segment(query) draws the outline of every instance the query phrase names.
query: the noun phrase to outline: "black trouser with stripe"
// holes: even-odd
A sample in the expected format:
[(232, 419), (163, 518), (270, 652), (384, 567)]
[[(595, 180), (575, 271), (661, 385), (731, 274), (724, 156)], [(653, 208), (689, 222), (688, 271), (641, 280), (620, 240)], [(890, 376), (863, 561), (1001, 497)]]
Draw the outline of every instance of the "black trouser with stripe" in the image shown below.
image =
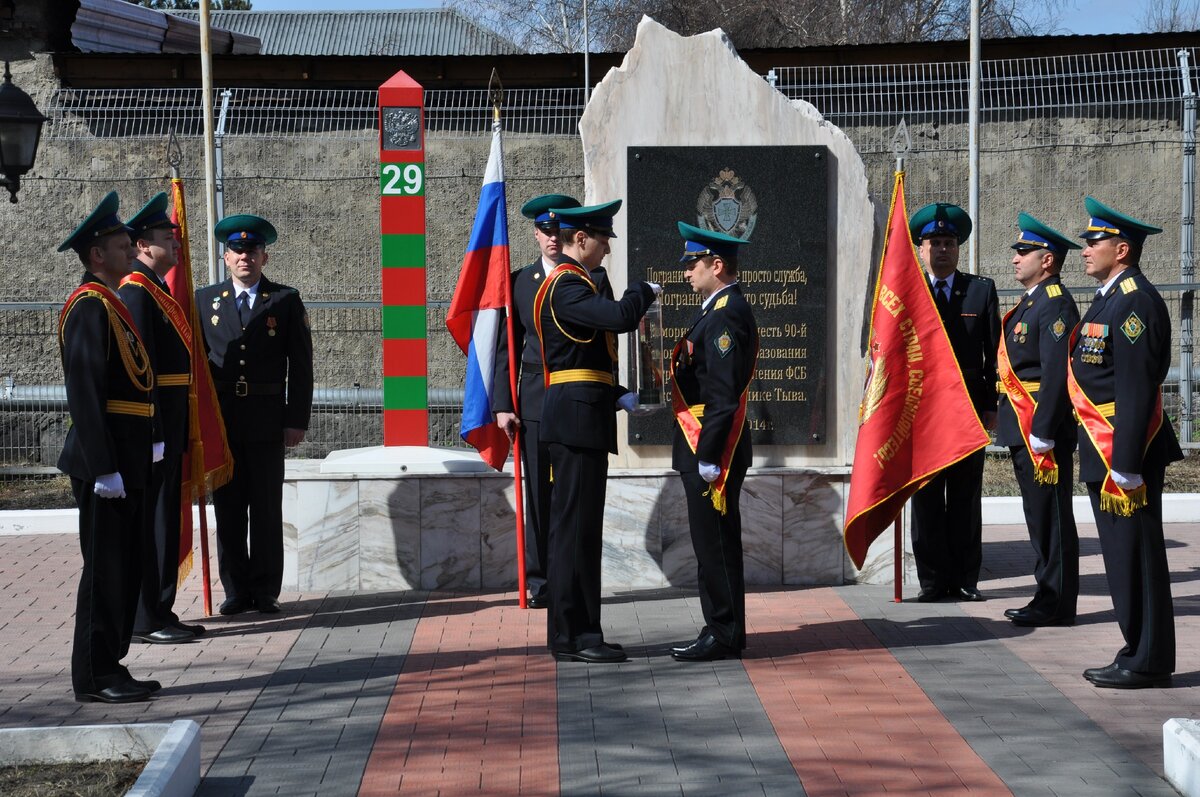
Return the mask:
[(976, 589), (982, 560), (981, 535), (982, 522), (981, 511), (982, 485), (985, 452), (981, 450), (944, 469), (912, 497), (912, 543), (918, 577), (923, 590)]
[(713, 505), (711, 495), (704, 495), (712, 487), (696, 472), (684, 472), (680, 474), (687, 500), (689, 524), (692, 542), (697, 561), (697, 575), (700, 601), (707, 629), (722, 644), (737, 651), (746, 647), (745, 590), (740, 507), (740, 492), (747, 470), (747, 462), (738, 464), (735, 457), (735, 463), (731, 465), (726, 484), (726, 512), (723, 516)]
[(143, 521), (141, 588), (138, 601), (134, 630), (144, 634), (165, 629), (178, 619), (173, 610), (177, 592), (180, 552), (181, 486), (182, 456), (168, 456), (152, 466), (150, 487), (145, 493), (145, 507)]
[(232, 480), (213, 492), (220, 579), (227, 598), (279, 598), (283, 577), (282, 487), (284, 476), (284, 448), (282, 440), (275, 442), (248, 441), (231, 439), (229, 443), (235, 464)]
[(94, 482), (71, 478), (72, 489), (79, 511), (79, 534), (83, 564), (77, 595), (71, 665), (72, 683), (75, 693), (92, 693), (128, 682), (132, 678), (120, 661), (128, 653), (140, 583), (140, 549), (142, 529), (143, 490), (126, 488), (127, 498), (101, 498), (93, 492)]
[(605, 641), (601, 625), (601, 577), (602, 533), (608, 462), (608, 451), (549, 442), (547, 446), (553, 470), (549, 536), (548, 584), (550, 604), (547, 614), (547, 645), (553, 651), (572, 652), (596, 646)]
[(1079, 585), (1079, 543), (1072, 505), (1073, 452), (1064, 448), (1055, 448), (1055, 458), (1059, 471), (1058, 484), (1038, 484), (1035, 478), (1035, 467), (1026, 446), (1010, 447), (1014, 472), (1022, 497), (1023, 508), (1031, 543), (1036, 555), (1034, 574), (1037, 586), (1030, 608), (1056, 619), (1075, 619)]
[(1142, 473), (1147, 489), (1147, 505), (1133, 512), (1132, 517), (1124, 517), (1100, 510), (1100, 482), (1088, 482), (1087, 486), (1099, 534), (1107, 578), (1117, 620), (1126, 643), (1114, 660), (1120, 667), (1138, 672), (1169, 673), (1175, 670), (1176, 656), (1174, 616), (1162, 521), (1162, 495), (1165, 467), (1161, 466)]
[(547, 568), (551, 486), (550, 481), (550, 459), (548, 449), (539, 441), (540, 421), (523, 419), (521, 429), (521, 448), (525, 494), (525, 568), (527, 589), (530, 596), (547, 597)]

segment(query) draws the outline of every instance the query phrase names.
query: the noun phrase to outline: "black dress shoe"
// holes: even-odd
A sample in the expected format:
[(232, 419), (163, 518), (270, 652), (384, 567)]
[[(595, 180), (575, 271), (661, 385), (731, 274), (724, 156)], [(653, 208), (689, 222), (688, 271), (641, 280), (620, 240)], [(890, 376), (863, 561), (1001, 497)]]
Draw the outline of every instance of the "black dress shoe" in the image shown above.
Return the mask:
[(1128, 689), (1155, 688), (1169, 685), (1171, 681), (1171, 673), (1148, 673), (1133, 671), (1119, 667), (1108, 671), (1099, 672), (1089, 679), (1094, 686), (1101, 688)]
[(121, 684), (91, 692), (76, 692), (74, 696), (77, 702), (100, 702), (113, 704), (137, 702), (148, 699), (152, 691), (137, 682), (132, 680)]
[(607, 644), (601, 644), (596, 646), (576, 651), (551, 651), (555, 661), (578, 661), (588, 663), (618, 663), (626, 661), (627, 657), (623, 650)]
[(977, 588), (959, 587), (953, 593), (956, 598), (960, 600), (976, 602), (985, 600), (984, 596)]
[(162, 689), (162, 685), (159, 681), (151, 679), (143, 680), (133, 679), (133, 683), (148, 690), (151, 694), (156, 693)]
[(272, 614), (278, 613), (282, 610), (280, 604), (276, 598), (267, 596), (255, 598), (254, 603), (259, 613)]
[(919, 602), (936, 602), (946, 595), (946, 590), (942, 588), (927, 588), (921, 590), (916, 599)]
[(1057, 616), (1041, 610), (1032, 609), (1017, 612), (1009, 618), (1014, 625), (1029, 627), (1060, 626), (1070, 626), (1075, 624), (1075, 616)]
[(532, 609), (546, 609), (549, 605), (549, 599), (546, 595), (528, 596), (526, 603), (527, 608)]
[(1034, 603), (1032, 601), (1019, 608), (1009, 608), (1004, 611), (1004, 616), (1009, 619), (1010, 619), (1018, 614), (1028, 612), (1033, 607)]
[(683, 650), (672, 652), (672, 657), (678, 661), (696, 662), (713, 661), (729, 658), (740, 658), (740, 650), (728, 646), (721, 642), (712, 633), (706, 633)]
[(186, 624), (177, 619), (170, 623), (171, 627), (183, 630), (189, 632), (196, 637), (202, 636), (206, 631), (205, 626), (198, 624)]
[(226, 616), (239, 614), (249, 610), (252, 606), (252, 602), (248, 598), (234, 597), (229, 597), (219, 606), (219, 613)]
[(175, 644), (192, 641), (196, 637), (191, 632), (172, 626), (168, 626), (156, 631), (150, 632), (134, 632), (131, 637), (137, 641), (152, 644)]
[(1089, 681), (1093, 681), (1097, 677), (1114, 671), (1118, 669), (1118, 665), (1115, 661), (1103, 667), (1089, 668), (1083, 672), (1083, 677)]

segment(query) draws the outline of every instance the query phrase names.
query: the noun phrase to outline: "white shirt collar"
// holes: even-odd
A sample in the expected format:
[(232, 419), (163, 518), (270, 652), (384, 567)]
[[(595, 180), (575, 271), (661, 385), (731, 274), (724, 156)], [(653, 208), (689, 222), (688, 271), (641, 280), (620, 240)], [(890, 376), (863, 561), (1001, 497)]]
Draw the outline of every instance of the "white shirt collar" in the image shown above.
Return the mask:
[(541, 258), (542, 269), (544, 273), (548, 273), (554, 269), (557, 265), (555, 262), (548, 259), (542, 254)]
[(737, 280), (724, 286), (720, 289), (712, 294), (702, 302), (701, 309), (707, 308), (712, 301), (718, 296), (732, 286), (738, 284)]
[(261, 278), (258, 282), (248, 288), (243, 288), (235, 284), (235, 301), (240, 299), (241, 295), (247, 292), (250, 296), (249, 302), (250, 300), (252, 306), (257, 298), (261, 282)]
[(935, 286), (939, 279), (944, 281), (946, 284), (948, 292), (952, 293), (954, 281), (957, 271), (952, 271), (947, 277), (941, 278), (935, 277), (932, 273), (927, 272), (931, 287)]
[(1106, 296), (1109, 294), (1112, 287), (1118, 280), (1129, 275), (1126, 273), (1130, 270), (1126, 268), (1110, 278), (1098, 291), (1099, 295)]

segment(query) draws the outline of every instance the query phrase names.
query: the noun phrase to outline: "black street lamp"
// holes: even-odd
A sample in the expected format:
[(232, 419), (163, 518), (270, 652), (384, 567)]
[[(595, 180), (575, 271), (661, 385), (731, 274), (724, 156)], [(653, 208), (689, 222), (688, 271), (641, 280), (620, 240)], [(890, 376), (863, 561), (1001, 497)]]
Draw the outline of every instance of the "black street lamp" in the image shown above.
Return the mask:
[(46, 119), (39, 111), (28, 94), (12, 83), (9, 61), (5, 61), (4, 83), (0, 85), (0, 172), (3, 176), (0, 180), (0, 185), (10, 190), (10, 203), (17, 203), (17, 193), (20, 187), (20, 177), (31, 169), (35, 161), (42, 126)]

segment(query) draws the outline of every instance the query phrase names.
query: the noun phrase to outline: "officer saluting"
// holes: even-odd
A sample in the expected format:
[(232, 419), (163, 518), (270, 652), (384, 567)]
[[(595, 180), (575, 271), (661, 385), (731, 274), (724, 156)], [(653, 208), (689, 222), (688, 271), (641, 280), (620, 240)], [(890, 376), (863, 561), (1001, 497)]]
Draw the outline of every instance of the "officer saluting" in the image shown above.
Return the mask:
[(118, 217), (119, 199), (112, 191), (58, 248), (59, 253), (73, 248), (86, 270), (79, 286), (66, 301), (59, 318), (59, 340), (71, 423), (57, 467), (69, 476), (79, 512), (79, 532), (83, 564), (77, 596), (71, 668), (75, 699), (81, 702), (123, 703), (143, 700), (161, 687), (157, 681), (136, 681), (119, 661), (128, 651), (140, 581), (143, 493), (150, 477), (155, 437), (152, 397), (154, 374), (134, 321), (116, 293), (120, 280), (130, 272), (133, 255), (128, 229)]
[(1027, 213), (1021, 213), (1013, 263), (1016, 278), (1027, 290), (1004, 319), (997, 363), (1001, 385), (996, 444), (1008, 446), (1022, 498), (1027, 526), (1037, 558), (1034, 573), (1037, 585), (1035, 595), (1023, 608), (1006, 610), (1005, 615), (1017, 626), (1067, 625), (1074, 624), (1079, 586), (1078, 567), (1078, 537), (1072, 507), (1073, 456), (1076, 446), (1076, 427), (1066, 386), (1069, 335), (1079, 320), (1075, 303), (1059, 277), (1066, 253), (1080, 246)]
[(1087, 197), (1084, 204), (1091, 217), (1088, 228), (1079, 236), (1087, 241), (1082, 253), (1087, 273), (1103, 285), (1072, 337), (1068, 390), (1079, 419), (1080, 479), (1086, 483), (1093, 508), (1114, 608), (1125, 644), (1110, 665), (1085, 670), (1084, 677), (1100, 688), (1141, 688), (1167, 685), (1175, 668), (1175, 635), (1170, 581), (1162, 525), (1162, 493), (1166, 464), (1183, 458), (1176, 436), (1162, 407), (1162, 386), (1171, 362), (1171, 328), (1167, 306), (1138, 266), (1146, 237), (1163, 231)]
[(216, 238), (226, 246), (224, 259), (232, 278), (197, 291), (196, 301), (234, 464), (232, 480), (214, 492), (220, 576), (226, 598), (218, 611), (227, 616), (254, 608), (263, 613), (278, 613), (283, 573), (282, 491), (285, 448), (301, 443), (308, 425), (313, 391), (312, 343), (307, 313), (296, 289), (270, 281), (262, 272), (269, 258), (265, 248), (278, 238), (274, 227), (266, 220), (248, 213), (223, 218), (215, 228)]
[(543, 354), (545, 391), (541, 435), (550, 458), (553, 477), (550, 511), (548, 646), (555, 660), (613, 664), (627, 659), (621, 647), (606, 644), (601, 626), (601, 539), (609, 452), (617, 452), (616, 407), (636, 411), (636, 396), (615, 384), (616, 333), (633, 331), (660, 289), (644, 281), (630, 286), (618, 302), (605, 297), (590, 275), (608, 253), (614, 216), (622, 202), (618, 200), (601, 205), (575, 208), (551, 208), (551, 218), (559, 222), (563, 247), (556, 266), (544, 280), (534, 299), (534, 319)]
[(705, 626), (694, 642), (671, 649), (674, 658), (681, 661), (707, 661), (739, 657), (746, 644), (745, 595), (739, 500), (741, 488), (753, 454), (746, 418), (747, 392), (754, 373), (760, 338), (752, 310), (737, 282), (737, 254), (745, 240), (678, 222), (678, 232), (685, 241), (682, 262), (691, 288), (703, 301), (684, 338), (677, 343), (672, 356), (673, 409), (676, 421), (672, 467), (680, 473), (686, 496), (691, 537), (698, 565), (698, 585)]

